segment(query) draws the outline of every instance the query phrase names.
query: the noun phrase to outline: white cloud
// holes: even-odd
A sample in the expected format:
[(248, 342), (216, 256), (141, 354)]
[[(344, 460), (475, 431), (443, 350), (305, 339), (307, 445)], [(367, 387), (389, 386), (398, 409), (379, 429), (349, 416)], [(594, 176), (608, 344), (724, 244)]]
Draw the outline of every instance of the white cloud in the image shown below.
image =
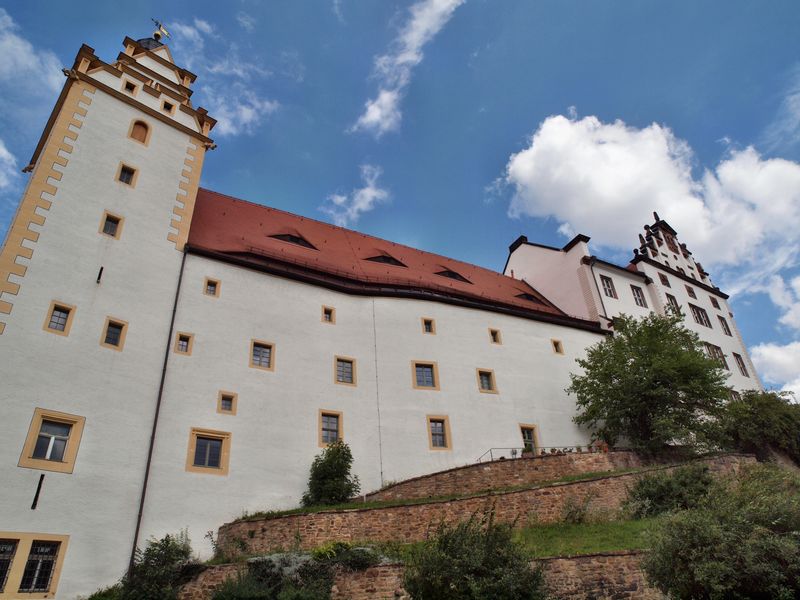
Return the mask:
[(766, 383), (783, 385), (782, 390), (794, 392), (797, 399), (800, 399), (800, 340), (784, 345), (769, 343), (757, 345), (751, 349), (751, 356), (753, 361)]
[(773, 152), (779, 150), (786, 150), (800, 145), (800, 64), (796, 64), (791, 70), (787, 79), (787, 83), (781, 105), (772, 123), (765, 129), (761, 142), (767, 151)]
[(379, 204), (389, 199), (389, 192), (379, 186), (378, 180), (384, 171), (380, 167), (368, 164), (360, 165), (362, 183), (362, 187), (354, 189), (348, 195), (338, 194), (332, 194), (327, 197), (328, 204), (319, 209), (332, 217), (335, 224), (341, 226), (348, 226), (356, 223), (361, 214), (372, 210)]
[(420, 0), (409, 8), (409, 17), (397, 36), (393, 41), (389, 52), (375, 58), (375, 75), (380, 81), (379, 90), (375, 98), (365, 101), (365, 110), (349, 131), (367, 131), (378, 137), (389, 131), (398, 130), (402, 115), (399, 106), (405, 90), (411, 80), (412, 71), (423, 59), (423, 48), (447, 23), (464, 0)]
[(19, 35), (19, 27), (5, 9), (0, 8), (0, 83), (12, 83), (34, 91), (43, 87), (51, 92), (58, 91), (63, 84), (64, 77), (61, 72), (62, 64), (53, 52), (46, 50), (38, 50), (26, 39)]
[(202, 89), (208, 105), (209, 113), (218, 121), (213, 133), (223, 136), (236, 135), (244, 133), (252, 133), (262, 122), (269, 115), (276, 111), (279, 107), (279, 102), (260, 98), (252, 91), (237, 85), (235, 90), (228, 89), (222, 92), (207, 86)]
[(332, 9), (337, 19), (342, 25), (345, 21), (342, 9), (342, 0), (333, 0), (332, 5)]
[[(774, 275), (770, 280), (767, 286), (766, 290), (772, 302), (784, 312), (779, 319), (780, 323), (800, 332), (800, 276), (793, 277), (788, 283), (779, 275)], [(800, 374), (800, 361), (797, 366), (798, 373)]]
[(0, 191), (5, 190), (11, 187), (15, 184), (19, 177), (16, 158), (10, 153), (2, 139), (0, 139)]
[(248, 32), (254, 32), (256, 24), (256, 19), (250, 15), (242, 11), (241, 11), (236, 14), (236, 19), (240, 26)]

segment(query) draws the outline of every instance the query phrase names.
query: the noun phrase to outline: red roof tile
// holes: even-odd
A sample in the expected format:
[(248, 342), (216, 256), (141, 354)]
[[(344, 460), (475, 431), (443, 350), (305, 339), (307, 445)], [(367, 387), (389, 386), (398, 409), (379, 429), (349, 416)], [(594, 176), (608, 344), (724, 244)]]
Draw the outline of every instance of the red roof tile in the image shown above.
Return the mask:
[[(595, 329), (599, 324), (567, 316), (527, 283), (487, 269), (276, 209), (252, 203), (201, 188), (198, 192), (188, 240), (189, 250), (292, 277), (298, 277), (333, 287), (346, 287), (355, 284), (354, 293), (404, 296), (423, 295), (432, 299), (449, 299), (499, 307), (561, 321), (565, 319), (585, 328)], [(406, 266), (397, 266), (367, 259), (382, 255), (393, 258)], [(307, 241), (314, 249), (284, 240), (293, 235)], [(452, 277), (436, 273), (452, 272), (468, 281), (464, 282)]]

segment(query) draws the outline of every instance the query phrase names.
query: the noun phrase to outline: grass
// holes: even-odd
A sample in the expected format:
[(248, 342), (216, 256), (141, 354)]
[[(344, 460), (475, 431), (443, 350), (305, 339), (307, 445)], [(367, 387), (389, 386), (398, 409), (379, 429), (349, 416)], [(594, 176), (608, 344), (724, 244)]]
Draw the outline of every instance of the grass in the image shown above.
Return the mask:
[(515, 535), (532, 559), (553, 556), (566, 556), (606, 552), (643, 549), (649, 546), (649, 531), (657, 524), (659, 517), (638, 520), (616, 521), (576, 524), (560, 523), (535, 525), (519, 530)]

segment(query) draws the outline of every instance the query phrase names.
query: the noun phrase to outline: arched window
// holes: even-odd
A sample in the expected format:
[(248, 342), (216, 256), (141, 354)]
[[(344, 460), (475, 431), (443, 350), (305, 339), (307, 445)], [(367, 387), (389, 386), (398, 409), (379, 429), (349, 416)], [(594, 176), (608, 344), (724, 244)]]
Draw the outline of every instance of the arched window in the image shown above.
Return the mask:
[(133, 139), (145, 144), (147, 143), (148, 134), (149, 130), (148, 125), (141, 121), (135, 121), (132, 126), (129, 136)]

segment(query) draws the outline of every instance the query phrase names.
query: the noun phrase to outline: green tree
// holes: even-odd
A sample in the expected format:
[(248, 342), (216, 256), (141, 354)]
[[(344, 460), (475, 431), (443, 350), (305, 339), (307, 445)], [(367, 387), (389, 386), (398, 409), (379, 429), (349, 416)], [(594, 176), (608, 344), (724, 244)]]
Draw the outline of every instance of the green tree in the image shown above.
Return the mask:
[(340, 440), (331, 443), (316, 457), (311, 465), (307, 491), (303, 496), (302, 501), (303, 505), (308, 506), (324, 504), (330, 505), (345, 502), (360, 492), (360, 483), (358, 477), (350, 474), (353, 458), (349, 446)]
[(513, 538), (511, 526), (507, 524), (496, 524), (490, 514), (483, 519), (474, 518), (452, 526), (441, 524), (433, 540), (414, 549), (406, 566), (404, 587), (414, 600), (542, 600), (546, 598), (542, 572), (538, 569), (533, 569), (523, 551)]
[(143, 550), (137, 548), (134, 564), (129, 573), (121, 580), (120, 600), (172, 600), (176, 598), (179, 586), (191, 577), (200, 566), (192, 560), (192, 551), (188, 536), (185, 531), (177, 535), (167, 535), (159, 540), (151, 539)]
[(759, 465), (743, 471), (739, 477), (715, 484), (708, 495), (694, 508), (667, 516), (652, 534), (651, 547), (642, 564), (650, 582), (672, 598), (723, 600), (768, 599), (789, 600), (800, 597), (800, 477), (774, 466)]
[(726, 407), (720, 419), (721, 427), (729, 447), (745, 452), (754, 453), (762, 460), (770, 458), (771, 450), (781, 450), (800, 465), (800, 405), (791, 403), (788, 395), (772, 392), (749, 391), (742, 394), (740, 399), (731, 401)]
[(700, 446), (710, 444), (718, 432), (714, 422), (729, 394), (725, 384), (727, 375), (717, 362), (706, 355), (696, 334), (686, 329), (679, 314), (671, 313), (664, 316), (655, 314), (638, 319), (624, 315), (614, 320), (614, 334), (588, 348), (586, 358), (577, 360), (583, 374), (571, 374), (571, 384), (566, 391), (576, 396), (578, 411), (575, 422), (590, 429), (594, 438), (613, 445), (622, 438), (635, 449), (655, 453), (671, 443)]

